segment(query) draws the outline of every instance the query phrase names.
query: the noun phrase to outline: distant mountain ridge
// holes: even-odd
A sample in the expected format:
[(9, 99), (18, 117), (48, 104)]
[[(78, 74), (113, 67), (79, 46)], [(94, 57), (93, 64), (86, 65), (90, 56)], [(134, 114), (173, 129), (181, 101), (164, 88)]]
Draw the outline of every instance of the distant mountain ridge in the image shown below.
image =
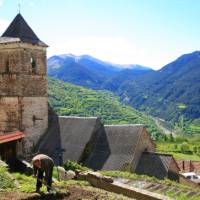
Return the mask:
[(91, 64), (97, 63), (102, 66), (107, 67), (110, 69), (111, 67), (114, 70), (118, 70), (119, 67), (119, 70), (124, 69), (130, 69), (147, 70), (152, 70), (152, 68), (145, 66), (137, 64), (115, 64), (110, 62), (104, 61), (101, 60), (92, 56), (88, 55), (82, 55), (78, 56), (71, 54), (63, 54), (59, 55), (56, 55), (49, 58), (48, 57), (48, 61), (55, 58), (60, 58), (66, 61), (67, 60), (75, 61), (76, 62), (84, 65), (85, 64), (83, 63), (88, 64), (90, 60)]
[(117, 75), (126, 70), (129, 69), (131, 73), (136, 71), (136, 74), (141, 73), (145, 73), (153, 70), (151, 68), (139, 65), (122, 65), (114, 64), (100, 60), (88, 55), (77, 56), (70, 54), (64, 54), (62, 55), (53, 56), (48, 59), (48, 75), (66, 82), (68, 82), (82, 86), (88, 87), (94, 89), (102, 89), (106, 83), (106, 81), (110, 82), (110, 79), (115, 78)]

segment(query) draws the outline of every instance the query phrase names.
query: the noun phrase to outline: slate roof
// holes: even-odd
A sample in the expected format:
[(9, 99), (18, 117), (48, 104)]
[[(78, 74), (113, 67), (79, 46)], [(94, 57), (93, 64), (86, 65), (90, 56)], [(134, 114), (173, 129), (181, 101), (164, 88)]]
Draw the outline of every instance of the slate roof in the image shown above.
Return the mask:
[(88, 118), (80, 117), (59, 117), (60, 128), (61, 138), (61, 146), (66, 149), (66, 150), (63, 155), (63, 160), (67, 160), (78, 161), (82, 155), (87, 144), (91, 139), (92, 136), (96, 129), (97, 123), (97, 118), (95, 117), (86, 117)]
[(43, 153), (48, 155), (52, 157), (59, 164), (59, 150), (64, 150), (62, 153), (62, 161), (70, 160), (80, 162), (84, 165), (91, 168), (95, 170), (121, 170), (125, 167), (129, 166), (133, 160), (136, 150), (137, 144), (144, 129), (143, 125), (103, 125), (99, 119), (95, 117), (70, 117), (72, 116), (65, 117), (49, 114), (50, 119), (49, 122), (49, 127), (47, 133), (41, 139), (39, 144), (36, 149), (38, 149), (38, 153)]
[(20, 39), (21, 42), (29, 43), (43, 46), (47, 47), (47, 45), (38, 38), (36, 34), (35, 34), (31, 28), (24, 19), (21, 14), (18, 14), (11, 23), (7, 29), (2, 35), (0, 39), (0, 43), (7, 42), (15, 42)]
[(38, 149), (38, 152), (43, 153), (45, 153), (50, 156), (53, 157), (56, 162), (58, 162), (59, 157), (58, 159), (59, 151), (63, 149), (62, 158), (63, 161), (70, 160), (78, 162), (82, 155), (84, 151), (86, 146), (91, 139), (93, 135), (101, 124), (99, 119), (95, 117), (71, 117), (54, 116), (50, 123), (49, 128), (47, 132), (41, 140), (41, 144), (40, 142)]
[[(171, 162), (175, 162), (175, 164), (176, 164), (175, 160), (174, 160), (172, 155), (168, 154), (162, 154), (150, 152), (143, 152), (143, 153), (136, 168), (136, 169), (135, 173), (143, 175), (153, 176), (159, 179), (163, 179), (167, 177), (168, 177), (168, 173)], [(177, 167), (178, 169), (178, 166)]]
[(122, 169), (124, 165), (131, 163), (133, 159), (134, 154), (135, 150), (139, 137), (142, 132), (143, 128), (144, 128), (143, 125), (106, 125), (103, 127), (105, 128), (101, 130), (101, 133), (97, 140), (96, 145), (93, 151), (87, 159), (85, 160), (84, 165), (85, 165), (93, 169), (98, 170), (102, 169), (105, 170), (118, 170)]

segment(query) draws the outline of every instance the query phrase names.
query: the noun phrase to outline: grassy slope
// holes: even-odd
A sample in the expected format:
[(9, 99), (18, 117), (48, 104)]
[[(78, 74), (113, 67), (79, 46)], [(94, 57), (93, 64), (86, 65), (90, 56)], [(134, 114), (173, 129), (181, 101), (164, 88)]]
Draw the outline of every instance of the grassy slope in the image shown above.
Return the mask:
[[(0, 199), (17, 199), (15, 200), (24, 199), (47, 199), (44, 196), (40, 198), (34, 193), (35, 189), (35, 183), (36, 179), (31, 176), (26, 176), (25, 174), (15, 173), (10, 174), (16, 179), (19, 184), (19, 187), (15, 187), (13, 183), (13, 180), (7, 176), (8, 173), (6, 169), (0, 166)], [(89, 183), (85, 181), (75, 180), (69, 180), (65, 181), (55, 181), (53, 184), (54, 192), (56, 192), (57, 196), (62, 194), (69, 194), (69, 199), (94, 199), (98, 196), (99, 199), (106, 199), (113, 200), (118, 198), (121, 199), (126, 200), (131, 199), (124, 196), (109, 192), (105, 191), (104, 190), (92, 187)], [(41, 189), (42, 194), (44, 195), (46, 191), (46, 187), (43, 185)], [(66, 199), (68, 199), (68, 195), (67, 195)], [(55, 196), (54, 198), (52, 197), (51, 199), (55, 199)]]
[(100, 117), (105, 124), (144, 124), (145, 126), (151, 134), (154, 139), (158, 139), (162, 137), (161, 132), (155, 124), (155, 123), (151, 118), (146, 115), (142, 113), (137, 111), (131, 107), (120, 103), (119, 98), (111, 93), (106, 91), (97, 91), (74, 85), (67, 83), (62, 82), (51, 78), (49, 78), (49, 102), (56, 112), (60, 115), (86, 116), (95, 116)]
[(13, 180), (11, 176), (9, 176), (9, 175), (6, 168), (1, 166), (0, 164), (0, 190), (3, 190), (8, 188), (12, 189), (15, 188), (15, 185)]
[[(199, 138), (187, 138), (186, 141), (178, 141), (168, 142), (170, 141), (162, 142), (157, 142), (157, 151), (163, 153), (169, 153), (173, 155), (175, 159), (180, 160), (187, 160), (200, 161), (200, 143)], [(182, 143), (186, 143), (188, 147), (189, 153), (185, 153), (181, 152), (181, 146), (184, 144)], [(196, 148), (196, 152), (195, 153), (194, 148)]]
[[(28, 200), (28, 195), (33, 193), (35, 189), (35, 179), (31, 176), (27, 176), (23, 174), (17, 173), (12, 173), (12, 176), (16, 179), (19, 184), (19, 188), (16, 188), (13, 183), (13, 180), (6, 174), (8, 174), (6, 169), (0, 166), (0, 181), (1, 179), (0, 185), (0, 189), (2, 189), (2, 192), (6, 192), (7, 191), (8, 193), (4, 193), (0, 193), (0, 197), (3, 197), (9, 193), (14, 193), (17, 198), (15, 199), (22, 199), (18, 196), (26, 196)], [(91, 195), (90, 197), (98, 195), (99, 197), (103, 197), (99, 199), (117, 199), (115, 198), (124, 199), (129, 199), (120, 195), (108, 192), (106, 192), (102, 191), (104, 190), (92, 188), (89, 183), (85, 181), (75, 180), (69, 180), (67, 181), (61, 181), (59, 182), (57, 181), (53, 183), (53, 187), (56, 189), (57, 193), (66, 192), (70, 191), (70, 186), (75, 186), (80, 189), (81, 189), (81, 192), (88, 191), (93, 191), (93, 193), (87, 195)], [(140, 175), (132, 174), (127, 172), (111, 171), (101, 171), (102, 174), (105, 175), (113, 177), (119, 177), (137, 181), (143, 181), (161, 184), (163, 185), (170, 186), (178, 188), (183, 191), (190, 191), (199, 192), (199, 190), (188, 187), (169, 180), (159, 180), (153, 177), (144, 176)], [(184, 193), (182, 193), (176, 196), (176, 200), (184, 200), (188, 199), (188, 197), (184, 197)], [(174, 197), (174, 193), (168, 193), (165, 195), (169, 196)], [(46, 188), (44, 185), (42, 188), (42, 192), (46, 192)], [(194, 198), (191, 198), (191, 200), (197, 200), (200, 198), (198, 197)], [(56, 173), (54, 173), (54, 178), (56, 178)]]

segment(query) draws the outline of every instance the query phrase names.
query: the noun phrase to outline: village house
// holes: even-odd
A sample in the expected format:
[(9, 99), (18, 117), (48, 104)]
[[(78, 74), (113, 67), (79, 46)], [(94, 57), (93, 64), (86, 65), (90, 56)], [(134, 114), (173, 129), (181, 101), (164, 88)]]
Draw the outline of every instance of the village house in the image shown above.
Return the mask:
[(143, 152), (143, 153), (138, 164), (135, 172), (138, 174), (150, 176), (153, 176), (159, 179), (163, 179), (167, 178), (173, 180), (179, 180), (179, 170), (180, 170), (177, 164), (172, 155), (168, 154), (163, 154), (152, 152)]

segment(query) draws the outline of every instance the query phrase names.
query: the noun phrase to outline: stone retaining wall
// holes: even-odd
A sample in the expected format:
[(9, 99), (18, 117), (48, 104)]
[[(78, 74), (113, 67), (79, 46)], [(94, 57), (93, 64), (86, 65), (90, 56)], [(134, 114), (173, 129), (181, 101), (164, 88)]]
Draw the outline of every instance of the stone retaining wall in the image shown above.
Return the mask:
[(109, 177), (102, 176), (101, 174), (93, 172), (88, 172), (90, 173), (79, 173), (77, 176), (78, 179), (85, 180), (89, 182), (92, 186), (106, 190), (110, 192), (113, 192), (118, 194), (122, 194), (129, 197), (134, 198), (138, 200), (172, 200), (171, 198), (158, 194), (154, 193), (141, 189), (129, 187), (121, 184), (119, 185), (113, 182), (113, 180)]

